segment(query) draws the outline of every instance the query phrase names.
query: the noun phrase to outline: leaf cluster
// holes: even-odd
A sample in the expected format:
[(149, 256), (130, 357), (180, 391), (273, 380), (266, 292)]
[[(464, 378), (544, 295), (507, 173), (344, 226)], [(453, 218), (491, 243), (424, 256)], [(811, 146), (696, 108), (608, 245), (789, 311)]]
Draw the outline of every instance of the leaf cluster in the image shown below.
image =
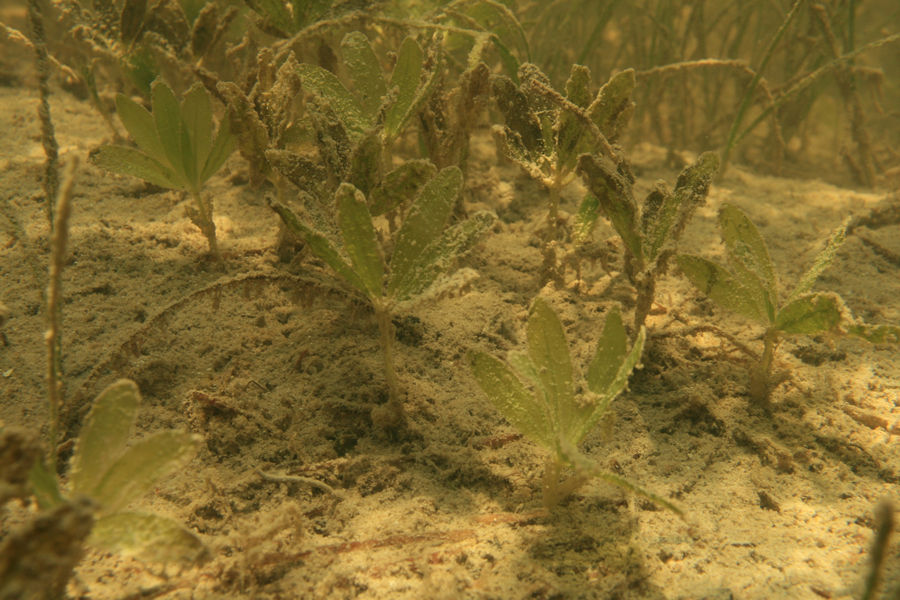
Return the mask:
[[(545, 489), (545, 503), (550, 507), (576, 486), (558, 481), (559, 468), (564, 465), (575, 467), (578, 472), (594, 477), (599, 476), (618, 484), (623, 484), (594, 467), (584, 467), (591, 462), (580, 456), (576, 446), (599, 423), (610, 403), (625, 387), (629, 377), (640, 359), (645, 339), (645, 330), (641, 328), (629, 350), (626, 331), (617, 310), (609, 312), (594, 355), (585, 372), (585, 386), (577, 381), (564, 331), (557, 315), (544, 298), (536, 297), (530, 310), (526, 330), (526, 352), (510, 354), (508, 363), (483, 352), (469, 352), (468, 361), (476, 381), (490, 401), (517, 429), (551, 453)], [(583, 480), (577, 476), (572, 482), (579, 483)]]
[[(319, 210), (316, 200), (308, 199), (304, 218), (299, 218), (288, 208), (279, 204), (272, 205), (287, 227), (305, 241), (313, 253), (331, 267), (333, 271), (377, 306), (389, 307), (417, 299), (443, 274), (449, 270), (455, 258), (469, 249), (479, 236), (493, 224), (494, 216), (486, 212), (475, 213), (471, 218), (446, 227), (463, 184), (462, 172), (456, 167), (448, 167), (435, 174), (433, 166), (425, 161), (405, 163), (408, 167), (395, 169), (388, 177), (392, 191), (417, 190), (391, 243), (389, 258), (373, 222), (373, 217), (395, 208), (394, 203), (404, 200), (385, 192), (385, 187), (378, 188), (368, 203), (365, 195), (351, 183), (341, 183), (334, 196), (335, 214), (333, 222)], [(427, 181), (420, 187), (416, 184), (426, 177)]]
[(842, 226), (835, 230), (814, 262), (783, 301), (779, 299), (778, 286), (773, 264), (762, 236), (747, 215), (735, 206), (726, 204), (720, 209), (718, 219), (727, 259), (727, 266), (694, 255), (680, 255), (677, 259), (678, 266), (695, 287), (722, 307), (762, 324), (768, 329), (785, 334), (813, 334), (834, 329), (841, 323), (845, 309), (839, 297), (831, 293), (810, 293), (811, 288), (821, 273), (828, 267), (845, 238), (846, 227)]
[(179, 103), (171, 88), (163, 82), (157, 80), (152, 87), (152, 112), (120, 93), (115, 100), (120, 118), (137, 145), (138, 149), (125, 146), (103, 145), (92, 155), (93, 163), (114, 172), (138, 177), (161, 187), (187, 191), (197, 195), (207, 180), (219, 170), (235, 147), (228, 119), (215, 132), (209, 96), (201, 84), (193, 85)]
[[(127, 506), (150, 490), (157, 480), (185, 465), (195, 455), (199, 442), (198, 436), (174, 430), (161, 431), (128, 445), (134, 426), (140, 401), (140, 395), (136, 384), (129, 380), (119, 380), (102, 391), (95, 400), (76, 443), (72, 458), (68, 497), (87, 496), (98, 506), (88, 543), (102, 549), (135, 555), (145, 560), (161, 562), (175, 561), (194, 562), (204, 557), (207, 551), (198, 538), (173, 521), (156, 515), (126, 511)], [(52, 508), (65, 502), (56, 479), (42, 468), (32, 471), (32, 482), (41, 508)]]
[(563, 94), (554, 90), (548, 79), (537, 66), (527, 63), (519, 67), (517, 83), (505, 75), (496, 75), (492, 80), (492, 91), (496, 103), (505, 120), (505, 126), (494, 126), (494, 133), (503, 154), (522, 167), (531, 177), (548, 185), (556, 178), (564, 177), (573, 172), (579, 155), (596, 153), (613, 154), (609, 144), (615, 142), (630, 120), (634, 110), (632, 96), (635, 84), (634, 71), (630, 69), (614, 75), (595, 95), (591, 93), (591, 73), (585, 66), (573, 65)]

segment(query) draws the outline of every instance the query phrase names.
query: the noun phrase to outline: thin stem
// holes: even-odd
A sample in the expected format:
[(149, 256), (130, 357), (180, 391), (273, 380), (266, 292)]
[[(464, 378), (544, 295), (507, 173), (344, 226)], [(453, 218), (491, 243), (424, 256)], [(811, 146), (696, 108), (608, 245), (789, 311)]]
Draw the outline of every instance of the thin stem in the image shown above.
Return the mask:
[(374, 308), (380, 336), (380, 343), (382, 350), (384, 372), (389, 394), (388, 409), (389, 421), (398, 424), (402, 422), (404, 414), (403, 406), (400, 397), (400, 389), (394, 365), (393, 354), (394, 330), (390, 308), (379, 302), (374, 302)]
[(771, 375), (771, 371), (778, 342), (778, 331), (772, 327), (766, 331), (764, 338), (764, 350), (758, 362), (751, 373), (749, 390), (752, 398), (757, 402), (764, 406), (768, 405), (770, 394), (772, 390)]
[(209, 248), (211, 255), (218, 261), (223, 260), (218, 249), (216, 234), (216, 228), (212, 216), (212, 204), (203, 198), (202, 194), (197, 190), (190, 190), (197, 208), (196, 216), (192, 219), (208, 240)]
[(52, 234), (47, 299), (47, 312), (48, 326), (45, 335), (48, 353), (47, 370), (49, 410), (50, 414), (49, 433), (49, 467), (51, 473), (56, 474), (58, 438), (59, 432), (59, 415), (63, 400), (61, 358), (61, 339), (62, 275), (68, 238), (68, 223), (71, 212), (71, 197), (75, 171), (78, 161), (73, 157), (67, 167), (59, 191)]

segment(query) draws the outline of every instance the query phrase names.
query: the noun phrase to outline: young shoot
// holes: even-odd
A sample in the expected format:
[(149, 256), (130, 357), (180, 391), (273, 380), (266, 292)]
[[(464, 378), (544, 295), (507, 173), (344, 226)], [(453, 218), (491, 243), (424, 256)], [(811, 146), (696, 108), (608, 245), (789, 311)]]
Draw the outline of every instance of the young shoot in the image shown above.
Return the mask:
[(220, 256), (217, 244), (212, 201), (201, 194), (204, 185), (222, 166), (235, 147), (235, 142), (230, 130), (228, 119), (223, 120), (217, 132), (214, 131), (210, 99), (202, 84), (196, 84), (185, 94), (180, 104), (171, 89), (158, 79), (152, 86), (152, 113), (126, 96), (119, 94), (116, 99), (117, 109), (120, 118), (139, 149), (123, 146), (104, 145), (92, 154), (92, 161), (99, 166), (116, 173), (134, 176), (161, 187), (184, 191), (192, 197), (195, 207), (188, 210), (188, 215), (208, 240), (210, 253), (218, 260)]
[(526, 63), (520, 66), (518, 74), (519, 84), (504, 75), (494, 75), (492, 82), (493, 96), (506, 121), (504, 126), (494, 126), (494, 134), (501, 152), (547, 190), (547, 225), (542, 242), (544, 261), (541, 276), (541, 285), (551, 280), (562, 281), (562, 275), (556, 248), (559, 242), (559, 207), (562, 191), (574, 178), (579, 155), (588, 153), (615, 159), (616, 153), (611, 145), (625, 128), (635, 110), (632, 95), (635, 83), (634, 70), (626, 70), (612, 77), (595, 96), (590, 93), (591, 77), (589, 68), (573, 64), (563, 95), (552, 88), (547, 77), (534, 64)]
[(719, 223), (727, 259), (727, 267), (698, 256), (680, 254), (677, 259), (679, 268), (693, 285), (720, 306), (755, 321), (764, 327), (762, 354), (755, 360), (750, 372), (749, 393), (754, 401), (768, 408), (771, 392), (788, 377), (787, 372), (772, 373), (777, 347), (784, 336), (801, 334), (810, 335), (841, 330), (864, 338), (874, 343), (900, 341), (900, 328), (889, 326), (872, 326), (856, 321), (837, 294), (826, 292), (810, 292), (815, 281), (830, 264), (845, 238), (846, 224), (839, 227), (831, 234), (824, 248), (787, 297), (779, 299), (777, 278), (765, 242), (752, 221), (737, 207), (725, 204), (719, 211)]
[[(383, 245), (373, 222), (373, 214), (378, 215), (398, 207), (389, 203), (375, 202), (370, 206), (362, 192), (349, 183), (340, 184), (335, 194), (336, 224), (308, 214), (306, 219), (300, 219), (290, 209), (278, 204), (272, 205), (287, 227), (302, 239), (313, 253), (327, 264), (332, 270), (366, 298), (373, 308), (380, 335), (384, 372), (390, 400), (378, 420), (388, 429), (395, 429), (403, 423), (404, 413), (393, 357), (394, 332), (392, 318), (400, 310), (426, 296), (429, 287), (450, 270), (456, 258), (469, 249), (494, 222), (494, 216), (487, 212), (477, 212), (469, 219), (447, 226), (463, 184), (462, 172), (454, 166), (441, 170), (423, 185), (411, 203), (399, 228), (388, 244)], [(316, 211), (316, 200), (307, 201), (308, 212)]]
[(634, 179), (624, 163), (618, 165), (608, 158), (584, 154), (579, 157), (578, 169), (591, 193), (579, 214), (583, 231), (588, 232), (594, 227), (599, 214), (604, 214), (623, 242), (625, 258), (624, 266), (625, 274), (636, 290), (636, 303), (633, 323), (636, 330), (644, 325), (654, 300), (657, 282), (665, 273), (679, 240), (696, 209), (706, 201), (710, 185), (718, 167), (718, 158), (715, 153), (707, 152), (700, 155), (697, 161), (679, 174), (673, 191), (660, 181), (639, 206), (633, 194)]
[[(544, 504), (549, 509), (591, 478), (599, 478), (643, 496), (680, 514), (680, 510), (665, 500), (597, 467), (577, 450), (577, 446), (601, 419), (610, 403), (625, 387), (629, 377), (640, 359), (646, 332), (642, 327), (629, 350), (627, 346), (627, 335), (619, 313), (614, 310), (608, 314), (593, 358), (587, 367), (584, 386), (577, 382), (564, 331), (557, 315), (544, 299), (537, 297), (531, 307), (526, 329), (527, 352), (510, 354), (508, 363), (483, 352), (469, 352), (468, 361), (475, 379), (492, 404), (520, 431), (549, 452), (544, 474), (543, 493)], [(568, 466), (575, 473), (567, 478), (562, 475)]]
[(53, 509), (80, 496), (89, 498), (94, 509), (94, 523), (87, 541), (90, 545), (108, 551), (118, 552), (152, 562), (195, 562), (206, 556), (207, 550), (196, 536), (172, 520), (152, 514), (127, 511), (127, 506), (148, 492), (158, 480), (184, 466), (196, 453), (199, 439), (190, 433), (173, 430), (157, 432), (128, 445), (134, 426), (140, 401), (139, 389), (132, 380), (119, 380), (102, 391), (95, 400), (80, 433), (72, 456), (68, 492), (64, 494), (54, 474), (37, 464), (31, 474), (32, 484), (41, 509)]

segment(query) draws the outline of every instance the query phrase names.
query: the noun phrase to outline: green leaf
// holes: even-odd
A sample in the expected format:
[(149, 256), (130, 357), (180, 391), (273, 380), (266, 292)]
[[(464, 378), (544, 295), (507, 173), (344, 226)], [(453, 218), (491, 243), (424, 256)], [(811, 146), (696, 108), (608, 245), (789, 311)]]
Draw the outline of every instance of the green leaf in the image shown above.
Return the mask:
[(696, 162), (683, 170), (678, 176), (674, 190), (670, 192), (661, 186), (647, 197), (644, 204), (643, 225), (645, 241), (644, 247), (648, 260), (655, 260), (665, 247), (674, 247), (696, 209), (705, 202), (712, 181), (718, 169), (718, 155), (713, 152), (704, 152)]
[(690, 255), (678, 255), (677, 263), (682, 272), (695, 287), (723, 308), (730, 310), (756, 321), (769, 324), (770, 320), (756, 300), (757, 291), (749, 289), (730, 272), (723, 267), (704, 258)]
[(390, 261), (391, 275), (388, 290), (393, 295), (401, 281), (411, 276), (410, 268), (417, 263), (420, 255), (442, 232), (455, 204), (463, 184), (463, 174), (457, 166), (451, 166), (442, 170), (422, 188), (409, 210), (397, 234), (396, 244)]
[(844, 242), (846, 238), (847, 226), (850, 221), (845, 221), (842, 225), (835, 229), (831, 234), (824, 248), (817, 256), (813, 264), (802, 277), (790, 295), (788, 300), (791, 301), (808, 292), (821, 274), (832, 262), (837, 252)]
[(208, 551), (199, 538), (176, 522), (156, 515), (128, 512), (119, 512), (114, 514), (103, 516), (96, 520), (88, 540), (89, 544), (102, 550), (135, 557), (146, 562), (173, 563), (196, 563), (208, 558)]
[(201, 184), (204, 183), (217, 172), (235, 149), (237, 144), (237, 139), (231, 134), (231, 124), (230, 119), (226, 116), (219, 125), (219, 128), (211, 147), (205, 163), (201, 171), (199, 180)]
[(185, 168), (187, 163), (185, 150), (189, 143), (181, 115), (180, 107), (173, 92), (164, 82), (157, 80), (152, 87), (152, 112), (157, 131), (169, 165), (174, 171), (177, 176), (187, 183), (193, 183), (194, 179)]
[(576, 444), (580, 442), (597, 424), (605, 413), (611, 401), (624, 390), (633, 371), (639, 362), (642, 355), (646, 337), (646, 329), (642, 326), (630, 351), (624, 357), (624, 361), (621, 357), (613, 364), (616, 368), (614, 378), (608, 383), (603, 393), (593, 398), (587, 398), (573, 408), (574, 416), (570, 421), (573, 425), (567, 430), (563, 430), (566, 439)]
[(598, 342), (594, 357), (589, 365), (586, 377), (589, 389), (597, 394), (606, 394), (615, 379), (622, 360), (627, 352), (627, 333), (618, 310), (614, 309), (608, 312), (603, 330)]
[(60, 492), (58, 481), (55, 474), (50, 471), (40, 459), (35, 461), (29, 473), (29, 480), (39, 508), (46, 510), (62, 504), (64, 500)]
[(122, 379), (111, 384), (100, 393), (95, 400), (79, 435), (72, 458), (70, 484), (73, 493), (96, 498), (96, 489), (110, 468), (122, 454), (133, 428), (141, 398), (137, 385), (132, 380)]
[(862, 338), (874, 344), (883, 344), (887, 343), (894, 344), (900, 344), (900, 327), (892, 325), (871, 325), (864, 323), (853, 323), (847, 327), (848, 333)]
[(378, 299), (383, 295), (384, 263), (374, 227), (363, 194), (350, 184), (343, 183), (334, 194), (337, 207), (337, 218), (346, 251), (349, 256), (353, 269), (363, 281), (370, 296)]
[(204, 180), (200, 176), (203, 172), (212, 146), (213, 128), (212, 109), (209, 97), (202, 84), (196, 82), (183, 97), (181, 108), (182, 117), (190, 140), (190, 153), (193, 157), (193, 170), (196, 182), (200, 183)]
[(469, 352), (468, 357), (469, 365), (477, 382), (489, 400), (502, 415), (517, 429), (534, 441), (550, 449), (553, 447), (553, 436), (550, 417), (533, 392), (528, 391), (507, 364), (492, 356), (479, 352)]
[(496, 35), (494, 42), (500, 52), (505, 52), (508, 56), (507, 60), (513, 58), (509, 48), (515, 48), (516, 52), (526, 61), (530, 60), (530, 53), (526, 35), (521, 25), (511, 10), (501, 3), (494, 0), (476, 0), (462, 3), (461, 12), (472, 18), (485, 29)]
[(528, 355), (536, 370), (544, 394), (555, 422), (561, 427), (563, 418), (574, 404), (574, 394), (573, 371), (568, 346), (562, 326), (555, 312), (543, 298), (537, 297), (532, 304), (526, 329)]
[(752, 221), (739, 208), (726, 204), (721, 207), (719, 214), (719, 222), (729, 264), (747, 288), (751, 289), (757, 286), (762, 292), (762, 297), (758, 298), (770, 321), (774, 319), (775, 308), (777, 304), (777, 293), (774, 269), (764, 241)]
[(116, 98), (117, 112), (122, 122), (139, 148), (150, 157), (161, 163), (166, 163), (168, 159), (159, 137), (153, 117), (149, 111), (126, 96), (118, 94)]
[(339, 117), (346, 128), (355, 135), (361, 135), (370, 129), (375, 124), (357, 100), (338, 79), (334, 74), (318, 66), (307, 64), (300, 64), (298, 68), (302, 83), (305, 88), (323, 98)]
[(612, 76), (608, 82), (601, 87), (595, 99), (587, 109), (589, 115), (608, 141), (615, 142), (624, 131), (634, 113), (635, 104), (632, 98), (636, 82), (634, 69), (627, 69)]
[(822, 293), (802, 296), (782, 307), (775, 319), (774, 328), (789, 334), (813, 334), (834, 329), (841, 322), (843, 304), (835, 294)]
[(388, 109), (385, 116), (385, 136), (390, 139), (398, 135), (412, 114), (418, 90), (420, 85), (424, 55), (422, 48), (414, 38), (408, 37), (403, 40), (398, 53), (397, 62), (392, 74), (390, 84), (391, 88), (397, 90), (395, 101)]
[(119, 511), (132, 501), (146, 493), (158, 479), (184, 466), (194, 456), (201, 438), (192, 434), (172, 430), (158, 432), (142, 439), (129, 448), (112, 464), (94, 490), (92, 498), (100, 503), (104, 514), (111, 514)]
[(93, 163), (102, 168), (120, 174), (137, 177), (155, 185), (170, 189), (185, 189), (186, 185), (172, 170), (137, 149), (121, 146), (101, 146), (98, 150), (91, 154), (90, 158)]
[(382, 72), (382, 67), (366, 35), (358, 31), (346, 34), (341, 42), (342, 56), (353, 83), (359, 104), (370, 121), (374, 122), (380, 109), (387, 90)]
[(575, 217), (575, 223), (572, 236), (575, 243), (580, 244), (589, 240), (596, 226), (600, 213), (600, 204), (598, 198), (591, 193), (587, 193), (579, 205), (578, 211)]
[(601, 208), (613, 227), (622, 239), (626, 247), (639, 261), (643, 261), (644, 256), (641, 237), (638, 230), (637, 207), (633, 196), (631, 183), (626, 176), (620, 173), (613, 162), (606, 157), (584, 154), (578, 159), (578, 170), (585, 179), (591, 193), (596, 197)]
[(305, 242), (313, 253), (331, 267), (342, 278), (368, 297), (370, 291), (362, 279), (343, 258), (327, 237), (300, 222), (292, 211), (280, 204), (272, 203), (271, 207), (282, 219), (285, 225)]
[(396, 301), (405, 301), (415, 297), (423, 292), (441, 275), (448, 271), (457, 257), (468, 250), (483, 233), (493, 226), (496, 217), (491, 213), (482, 210), (466, 220), (446, 229), (438, 239), (433, 242), (411, 263), (402, 276), (390, 279), (389, 293)]
[(370, 213), (374, 216), (382, 215), (400, 206), (403, 202), (416, 196), (422, 186), (436, 175), (437, 171), (436, 167), (429, 160), (414, 159), (405, 162), (385, 175), (382, 180), (370, 193)]

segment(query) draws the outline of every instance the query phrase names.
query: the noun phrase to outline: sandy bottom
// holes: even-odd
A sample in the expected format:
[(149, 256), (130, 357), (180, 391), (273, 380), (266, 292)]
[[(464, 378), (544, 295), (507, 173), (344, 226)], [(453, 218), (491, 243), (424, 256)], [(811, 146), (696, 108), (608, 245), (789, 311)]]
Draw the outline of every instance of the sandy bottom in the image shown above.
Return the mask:
[[(699, 325), (712, 324), (759, 350), (761, 329), (717, 309), (674, 274), (663, 282), (648, 327), (650, 336), (642, 367), (582, 448), (595, 462), (679, 504), (687, 513), (686, 521), (598, 481), (585, 486), (549, 515), (541, 510), (540, 481), (545, 455), (519, 435), (488, 405), (464, 364), (465, 350), (476, 347), (499, 355), (524, 343), (524, 317), (537, 288), (540, 255), (534, 233), (544, 220), (541, 192), (510, 167), (498, 165), (488, 136), (476, 143), (469, 178), (468, 209), (489, 207), (501, 217), (498, 226), (463, 262), (478, 276), (398, 318), (397, 360), (409, 418), (409, 430), (393, 438), (372, 425), (371, 409), (386, 401), (375, 320), (363, 304), (346, 294), (317, 260), (279, 261), (274, 248), (279, 223), (265, 202), (267, 191), (248, 188), (237, 154), (210, 184), (226, 269), (204, 259), (206, 241), (184, 214), (185, 199), (81, 163), (75, 193), (69, 259), (64, 276), (65, 429), (74, 436), (92, 397), (115, 378), (132, 377), (144, 395), (136, 437), (161, 429), (186, 428), (203, 436), (204, 446), (188, 468), (165, 480), (133, 508), (173, 517), (198, 534), (209, 547), (212, 559), (192, 568), (152, 565), (91, 550), (80, 565), (68, 591), (78, 598), (459, 598), (838, 599), (859, 597), (867, 570), (877, 502), (899, 495), (900, 361), (896, 348), (873, 346), (855, 339), (795, 337), (780, 346), (779, 363), (792, 377), (775, 391), (772, 415), (750, 407), (746, 357), (713, 333), (686, 333)], [(43, 159), (32, 91), (0, 87), (0, 299), (11, 311), (0, 353), (0, 421), (41, 431), (46, 427), (43, 338), (48, 232), (39, 184)], [(692, 222), (682, 248), (713, 258), (723, 255), (714, 217), (724, 201), (748, 212), (768, 242), (785, 292), (808, 266), (830, 231), (850, 215), (863, 215), (898, 198), (805, 181), (758, 176), (733, 167)], [(900, 225), (877, 223), (852, 234), (816, 288), (838, 291), (856, 315), (874, 323), (900, 323)], [(599, 265), (585, 265), (582, 286), (543, 290), (562, 317), (578, 365), (588, 358), (608, 306), (633, 307), (633, 291)], [(62, 154), (82, 157), (109, 135), (90, 107), (58, 93), (52, 107)], [(675, 180), (662, 150), (641, 146), (631, 152), (642, 185)], [(25, 519), (32, 508), (11, 503), (2, 512), (2, 533)], [(900, 554), (896, 544), (889, 551), (888, 590), (900, 580)], [(261, 473), (315, 479), (332, 489), (268, 477)], [(614, 238), (602, 225), (596, 239)], [(574, 191), (563, 208), (574, 212)]]

